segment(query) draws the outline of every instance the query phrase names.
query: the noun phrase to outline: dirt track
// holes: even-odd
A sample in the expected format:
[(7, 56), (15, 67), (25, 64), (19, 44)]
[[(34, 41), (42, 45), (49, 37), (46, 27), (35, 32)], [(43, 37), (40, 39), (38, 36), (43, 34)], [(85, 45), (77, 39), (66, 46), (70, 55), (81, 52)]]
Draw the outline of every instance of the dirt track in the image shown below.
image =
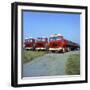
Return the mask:
[(64, 53), (58, 53), (60, 54), (56, 53), (50, 53), (36, 59), (35, 59), (28, 63), (24, 64), (23, 65), (23, 77), (28, 77), (39, 76), (43, 76), (58, 75), (66, 75), (65, 70), (65, 62), (66, 62), (68, 57), (70, 56), (68, 55), (80, 53), (79, 51), (70, 51), (72, 52), (68, 52), (63, 54)]

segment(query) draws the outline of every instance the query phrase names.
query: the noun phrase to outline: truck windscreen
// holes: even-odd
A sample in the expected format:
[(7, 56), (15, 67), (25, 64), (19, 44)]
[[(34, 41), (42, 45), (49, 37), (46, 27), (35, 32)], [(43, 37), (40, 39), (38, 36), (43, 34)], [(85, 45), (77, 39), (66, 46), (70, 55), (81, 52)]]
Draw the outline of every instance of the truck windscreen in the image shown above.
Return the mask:
[(42, 38), (38, 38), (37, 41), (46, 41), (46, 39)]
[(50, 41), (62, 40), (62, 38), (60, 37), (50, 37), (49, 40)]
[(32, 42), (34, 41), (30, 39), (26, 39), (25, 42)]

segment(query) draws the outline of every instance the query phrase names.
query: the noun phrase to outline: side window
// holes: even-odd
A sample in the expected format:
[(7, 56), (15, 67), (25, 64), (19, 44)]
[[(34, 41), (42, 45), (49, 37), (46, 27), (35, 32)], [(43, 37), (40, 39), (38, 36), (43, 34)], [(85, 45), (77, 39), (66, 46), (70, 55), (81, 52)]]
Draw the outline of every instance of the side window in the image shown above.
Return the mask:
[(26, 42), (28, 42), (27, 38), (25, 41)]
[(61, 37), (57, 37), (57, 40), (63, 40), (63, 38)]
[(30, 42), (31, 42), (30, 38), (29, 41)]

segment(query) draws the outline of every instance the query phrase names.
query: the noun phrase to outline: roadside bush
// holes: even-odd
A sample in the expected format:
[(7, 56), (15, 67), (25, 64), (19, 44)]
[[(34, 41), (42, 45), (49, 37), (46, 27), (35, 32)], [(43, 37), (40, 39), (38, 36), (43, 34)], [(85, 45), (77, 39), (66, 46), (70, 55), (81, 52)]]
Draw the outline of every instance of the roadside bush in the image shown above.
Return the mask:
[(23, 59), (23, 63), (27, 63), (27, 62), (31, 61), (36, 58), (44, 55), (45, 54), (47, 53), (43, 51), (24, 51), (23, 55), (24, 53), (23, 57), (24, 55)]
[(66, 63), (66, 65), (65, 69), (67, 74), (70, 75), (79, 75), (80, 73), (80, 54), (72, 54), (74, 55), (70, 55)]

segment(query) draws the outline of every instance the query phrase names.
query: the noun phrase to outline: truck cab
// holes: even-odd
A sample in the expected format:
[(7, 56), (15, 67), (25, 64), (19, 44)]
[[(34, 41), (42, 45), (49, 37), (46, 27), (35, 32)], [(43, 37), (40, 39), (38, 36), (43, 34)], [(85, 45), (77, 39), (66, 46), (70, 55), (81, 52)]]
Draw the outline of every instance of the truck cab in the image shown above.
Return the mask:
[(51, 35), (49, 38), (49, 50), (52, 51), (59, 51), (63, 50), (64, 46), (65, 43), (62, 35), (58, 34), (53, 34), (55, 35)]
[(35, 48), (35, 39), (33, 38), (27, 38), (29, 39), (25, 39), (24, 46), (25, 49), (27, 50), (31, 49), (29, 50), (34, 50)]
[(48, 38), (44, 38), (40, 37), (36, 39), (36, 41), (35, 46), (36, 44), (35, 49), (38, 50), (46, 50), (48, 45)]

